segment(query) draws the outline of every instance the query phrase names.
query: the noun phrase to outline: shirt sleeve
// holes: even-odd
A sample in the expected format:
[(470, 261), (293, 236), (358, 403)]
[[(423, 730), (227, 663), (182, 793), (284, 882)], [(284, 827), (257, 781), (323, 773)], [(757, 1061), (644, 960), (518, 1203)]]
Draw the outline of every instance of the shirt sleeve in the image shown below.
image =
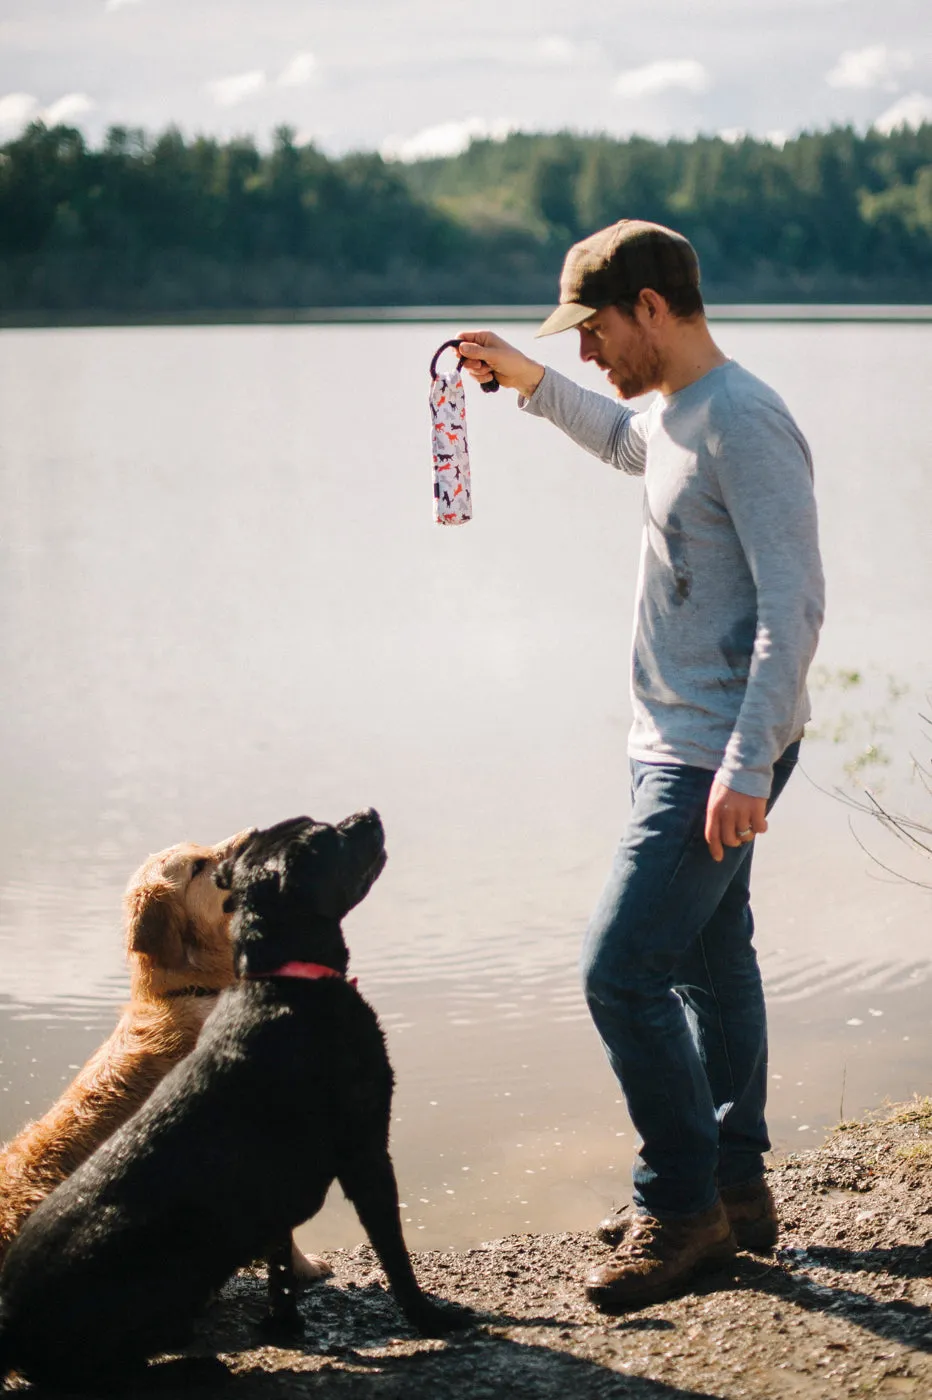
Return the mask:
[(598, 392), (585, 389), (553, 369), (547, 368), (532, 397), (519, 397), (519, 406), (523, 411), (550, 421), (585, 450), (618, 469), (633, 475), (644, 475), (646, 461), (646, 414), (634, 411)]
[(820, 556), (811, 459), (808, 446), (790, 414), (779, 402), (751, 404), (732, 414), (712, 456), (720, 491), (748, 564), (757, 594), (757, 626), (745, 696), (717, 776), (725, 786), (748, 796), (769, 796), (773, 764), (786, 747), (799, 736), (806, 717), (806, 675), (815, 651), (824, 612), (824, 582)]

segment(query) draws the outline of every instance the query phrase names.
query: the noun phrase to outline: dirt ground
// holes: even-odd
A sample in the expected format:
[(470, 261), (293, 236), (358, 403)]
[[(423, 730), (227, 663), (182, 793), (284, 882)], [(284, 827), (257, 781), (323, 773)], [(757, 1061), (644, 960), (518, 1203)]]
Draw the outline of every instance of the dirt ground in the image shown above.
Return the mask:
[(160, 1400), (196, 1395), (202, 1400), (272, 1400), (276, 1397), (350, 1397), (368, 1400), (476, 1400), (505, 1396), (551, 1400), (618, 1396), (649, 1400), (788, 1400), (907, 1396), (932, 1400), (932, 1098), (889, 1108), (866, 1122), (840, 1124), (820, 1149), (783, 1158), (768, 1177), (782, 1212), (783, 1236), (772, 1258), (741, 1254), (727, 1271), (707, 1276), (692, 1294), (619, 1317), (604, 1317), (587, 1304), (579, 1283), (588, 1266), (611, 1252), (586, 1234), (514, 1235), (461, 1252), (415, 1254), (416, 1271), (427, 1290), (473, 1309), (475, 1324), (444, 1341), (419, 1340), (408, 1329), (391, 1299), (372, 1250), (364, 1246), (327, 1255), (335, 1276), (307, 1291), (301, 1303), (307, 1338), (297, 1350), (258, 1345), (256, 1324), (264, 1309), (264, 1281), (258, 1272), (243, 1272), (229, 1284), (203, 1321), (195, 1351), (204, 1362), (165, 1361), (154, 1367)]

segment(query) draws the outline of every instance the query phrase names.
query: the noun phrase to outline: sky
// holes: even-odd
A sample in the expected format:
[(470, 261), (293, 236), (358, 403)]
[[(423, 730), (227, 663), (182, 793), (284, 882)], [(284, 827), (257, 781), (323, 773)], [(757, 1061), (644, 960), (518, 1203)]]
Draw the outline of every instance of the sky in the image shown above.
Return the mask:
[(620, 137), (636, 133), (659, 138), (719, 133), (733, 140), (746, 133), (780, 143), (797, 132), (850, 123), (861, 129), (932, 121), (932, 14), (929, 0), (652, 0), (638, 5), (618, 0), (583, 6), (558, 0), (291, 0), (0, 0), (0, 142), (13, 138), (30, 119), (76, 124), (96, 146), (110, 125), (142, 126), (152, 133), (174, 123), (186, 134), (253, 135), (265, 146), (275, 126), (286, 124), (333, 156), (364, 148), (401, 160), (461, 151), (473, 136), (501, 137), (511, 130), (603, 132)]

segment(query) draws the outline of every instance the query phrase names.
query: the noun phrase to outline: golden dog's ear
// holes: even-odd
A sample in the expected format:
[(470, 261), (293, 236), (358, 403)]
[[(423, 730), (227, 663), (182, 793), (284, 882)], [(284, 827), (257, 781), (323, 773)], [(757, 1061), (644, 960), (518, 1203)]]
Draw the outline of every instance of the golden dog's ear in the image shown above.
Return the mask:
[(179, 907), (177, 895), (170, 887), (147, 886), (128, 895), (126, 901), (128, 952), (147, 955), (161, 967), (168, 969), (179, 968), (187, 965), (183, 936), (185, 921), (184, 913)]

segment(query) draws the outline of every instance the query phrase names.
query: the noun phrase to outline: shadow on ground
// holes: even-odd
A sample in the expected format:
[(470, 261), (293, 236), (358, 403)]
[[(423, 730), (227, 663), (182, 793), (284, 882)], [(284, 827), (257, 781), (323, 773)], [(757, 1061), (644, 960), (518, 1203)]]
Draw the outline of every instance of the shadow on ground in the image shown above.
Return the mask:
[[(592, 1397), (629, 1397), (633, 1400), (721, 1400), (717, 1394), (677, 1386), (618, 1371), (568, 1353), (483, 1332), (465, 1335), (439, 1350), (424, 1350), (396, 1357), (373, 1357), (342, 1347), (339, 1358), (306, 1369), (295, 1356), (269, 1374), (257, 1369), (253, 1357), (249, 1373), (235, 1374), (235, 1358), (228, 1358), (231, 1371), (220, 1385), (214, 1377), (209, 1386), (210, 1395), (235, 1400), (274, 1400), (280, 1397), (357, 1397), (361, 1400), (410, 1400), (414, 1397), (501, 1397)], [(195, 1396), (188, 1375), (181, 1390), (171, 1382), (172, 1362), (162, 1366), (167, 1387), (159, 1386), (159, 1397)]]

